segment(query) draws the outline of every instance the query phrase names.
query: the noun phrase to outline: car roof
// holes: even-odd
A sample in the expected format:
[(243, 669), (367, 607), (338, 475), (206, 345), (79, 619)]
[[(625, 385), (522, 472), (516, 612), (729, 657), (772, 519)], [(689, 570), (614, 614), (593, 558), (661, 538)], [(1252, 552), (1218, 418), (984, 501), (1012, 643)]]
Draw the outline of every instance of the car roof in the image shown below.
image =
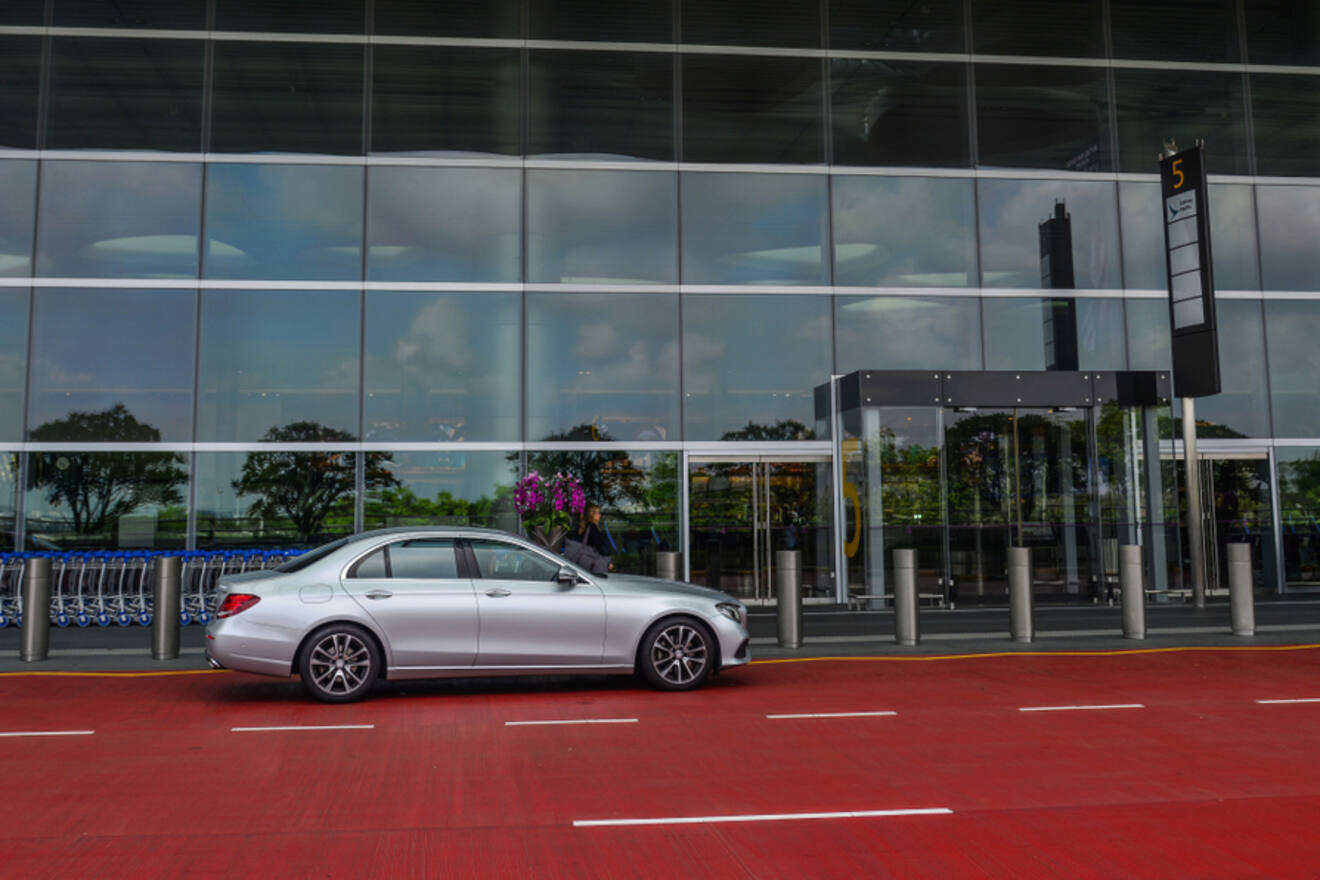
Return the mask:
[(480, 527), (436, 525), (420, 525), (416, 526), (396, 526), (365, 531), (348, 537), (348, 542), (352, 543), (391, 535), (422, 534), (468, 536), (485, 536), (501, 538), (521, 538), (521, 536), (502, 530)]

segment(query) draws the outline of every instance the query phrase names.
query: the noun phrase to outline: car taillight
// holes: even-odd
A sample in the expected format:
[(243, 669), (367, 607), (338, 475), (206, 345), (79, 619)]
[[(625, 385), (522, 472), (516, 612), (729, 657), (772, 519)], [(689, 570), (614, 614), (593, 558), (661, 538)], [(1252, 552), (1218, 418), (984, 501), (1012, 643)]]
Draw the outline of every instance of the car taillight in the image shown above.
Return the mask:
[(260, 597), (251, 594), (231, 593), (226, 595), (215, 616), (219, 618), (226, 618), (237, 614), (251, 607), (260, 601)]

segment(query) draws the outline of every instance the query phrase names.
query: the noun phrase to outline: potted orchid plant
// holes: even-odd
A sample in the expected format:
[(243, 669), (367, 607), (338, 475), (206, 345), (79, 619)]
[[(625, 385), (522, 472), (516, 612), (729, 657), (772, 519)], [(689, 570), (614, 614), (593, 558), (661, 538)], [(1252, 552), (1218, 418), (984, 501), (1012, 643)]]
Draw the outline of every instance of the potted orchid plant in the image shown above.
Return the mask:
[(580, 481), (573, 475), (560, 472), (547, 478), (532, 470), (514, 485), (514, 504), (529, 538), (547, 549), (556, 550), (572, 527), (574, 514), (580, 514), (586, 507), (585, 492)]

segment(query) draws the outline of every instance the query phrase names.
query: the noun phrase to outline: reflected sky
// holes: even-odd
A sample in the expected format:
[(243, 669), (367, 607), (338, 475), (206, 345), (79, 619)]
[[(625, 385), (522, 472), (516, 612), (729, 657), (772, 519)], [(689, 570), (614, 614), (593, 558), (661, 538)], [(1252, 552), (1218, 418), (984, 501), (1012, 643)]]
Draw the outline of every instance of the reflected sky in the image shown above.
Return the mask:
[(0, 203), (0, 276), (29, 276), (32, 268), (33, 226), (37, 172), (36, 161), (8, 160), (0, 162), (0, 192), (5, 193)]
[(1320, 336), (1320, 302), (1290, 301), (1265, 301), (1267, 342), (1270, 368), (1269, 372), (1274, 432), (1278, 437), (1320, 437), (1320, 407), (1316, 404), (1317, 379), (1320, 375), (1320, 347), (1316, 344)]
[(1216, 301), (1222, 393), (1196, 399), (1196, 417), (1198, 422), (1218, 426), (1219, 433), (1208, 433), (1204, 436), (1234, 436), (1257, 437), (1269, 436), (1269, 398), (1266, 374), (1264, 329), (1260, 302), (1248, 300), (1221, 300)]
[[(1051, 367), (1048, 362), (1046, 320), (1046, 298), (987, 298), (983, 303), (985, 357), (987, 370), (1044, 370)], [(1124, 339), (1123, 301), (1119, 299), (1076, 298), (1074, 315), (1077, 349), (1077, 369), (1123, 370), (1127, 366)], [(1059, 309), (1050, 313), (1051, 320), (1062, 319)]]
[(1104, 289), (1120, 287), (1116, 197), (1114, 185), (1110, 182), (984, 179), (978, 182), (983, 286), (994, 288), (1040, 288), (1042, 275), (1039, 225), (1054, 216), (1056, 204), (1062, 202), (1071, 220), (1075, 288), (1080, 289)]
[(1169, 305), (1166, 299), (1143, 299), (1126, 300), (1126, 314), (1129, 368), (1135, 370), (1170, 370), (1172, 365), (1171, 354)]
[[(1236, 184), (1211, 184), (1209, 190), (1214, 281), (1217, 290), (1258, 290), (1255, 211), (1251, 186)], [(1122, 221), (1124, 286), (1130, 289), (1167, 290), (1167, 269), (1159, 183), (1123, 181), (1119, 185), (1120, 210)]]
[(25, 288), (0, 288), (0, 441), (17, 441), (22, 439), (23, 402), (26, 372), (29, 290)]
[(836, 297), (836, 317), (837, 373), (845, 374), (862, 369), (931, 369), (978, 370), (982, 368), (982, 360), (979, 301), (972, 297)]
[(1261, 242), (1261, 260), (1265, 290), (1276, 291), (1320, 291), (1320, 249), (1315, 245), (1320, 238), (1320, 187), (1258, 186), (1256, 193), (1260, 216), (1260, 227), (1264, 232)]

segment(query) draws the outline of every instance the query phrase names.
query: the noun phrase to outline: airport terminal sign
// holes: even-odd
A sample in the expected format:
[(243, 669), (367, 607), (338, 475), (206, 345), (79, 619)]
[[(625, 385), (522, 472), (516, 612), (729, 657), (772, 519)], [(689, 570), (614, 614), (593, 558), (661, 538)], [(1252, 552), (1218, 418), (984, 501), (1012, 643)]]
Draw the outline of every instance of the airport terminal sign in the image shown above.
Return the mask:
[(1203, 144), (1164, 158), (1160, 162), (1166, 248), (1175, 394), (1180, 397), (1206, 396), (1220, 392), (1220, 380), (1210, 236), (1209, 210)]

